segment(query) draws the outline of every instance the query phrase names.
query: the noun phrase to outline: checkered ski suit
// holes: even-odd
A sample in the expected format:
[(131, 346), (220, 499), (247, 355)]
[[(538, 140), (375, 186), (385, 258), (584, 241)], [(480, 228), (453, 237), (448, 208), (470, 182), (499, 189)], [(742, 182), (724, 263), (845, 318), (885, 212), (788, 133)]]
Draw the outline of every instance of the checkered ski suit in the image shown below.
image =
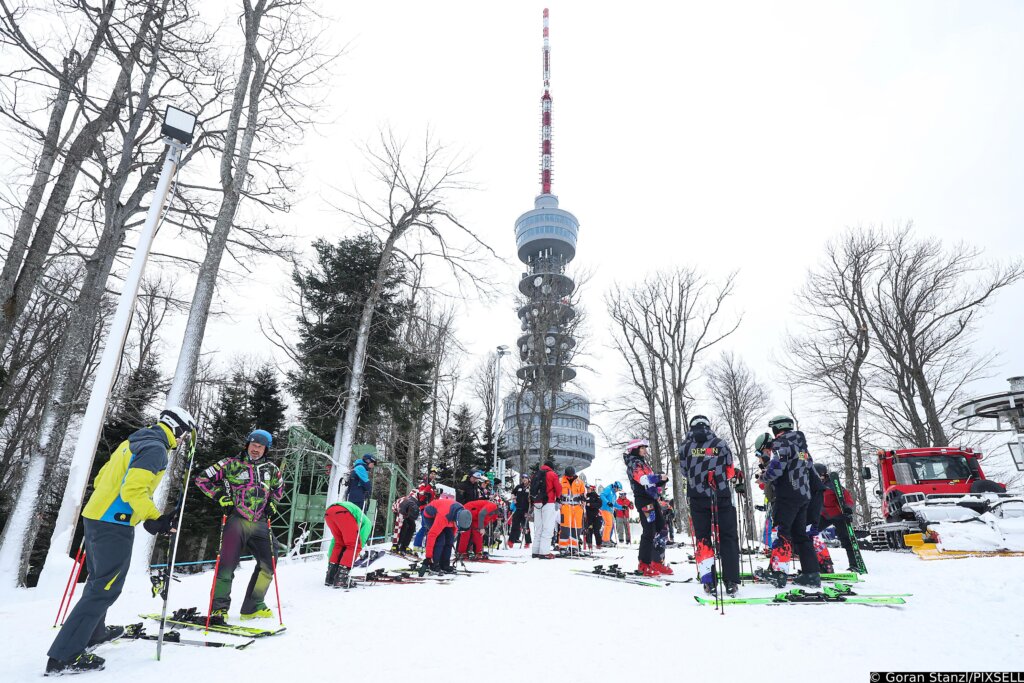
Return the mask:
[(772, 442), (772, 458), (763, 477), (765, 481), (774, 482), (775, 499), (789, 497), (807, 501), (811, 500), (811, 478), (813, 474), (813, 462), (810, 455), (806, 439), (802, 432), (793, 430), (782, 433)]
[[(727, 443), (716, 435), (713, 431), (707, 430), (705, 441), (698, 441), (691, 432), (687, 434), (686, 440), (679, 450), (680, 470), (687, 480), (688, 496), (710, 498), (714, 496), (728, 498), (730, 494), (727, 480), (735, 476), (733, 455)], [(714, 488), (709, 480), (709, 473), (713, 474)]]

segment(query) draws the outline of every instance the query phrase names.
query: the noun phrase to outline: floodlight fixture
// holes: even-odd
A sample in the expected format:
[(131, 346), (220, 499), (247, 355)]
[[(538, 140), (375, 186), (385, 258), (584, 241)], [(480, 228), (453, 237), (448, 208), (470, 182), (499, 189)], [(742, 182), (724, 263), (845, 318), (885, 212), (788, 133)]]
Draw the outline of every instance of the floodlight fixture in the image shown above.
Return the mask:
[(164, 119), (161, 129), (161, 134), (166, 137), (170, 138), (184, 145), (190, 145), (193, 139), (194, 132), (197, 116), (181, 109), (168, 105), (166, 108)]

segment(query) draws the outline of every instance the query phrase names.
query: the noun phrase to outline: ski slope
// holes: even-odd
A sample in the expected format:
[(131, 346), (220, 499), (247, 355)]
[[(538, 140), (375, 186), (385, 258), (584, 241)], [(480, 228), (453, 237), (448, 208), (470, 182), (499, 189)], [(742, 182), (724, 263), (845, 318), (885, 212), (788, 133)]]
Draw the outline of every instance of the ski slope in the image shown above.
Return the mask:
[[(569, 569), (593, 566), (594, 561), (534, 560), (521, 564), (470, 564), (487, 574), (460, 576), (451, 584), (383, 585), (356, 588), (348, 592), (323, 587), (324, 563), (298, 560), (278, 566), (286, 633), (258, 640), (246, 650), (165, 645), (162, 662), (155, 661), (155, 642), (125, 641), (103, 646), (96, 651), (107, 660), (107, 670), (73, 679), (124, 683), (221, 680), (300, 681), (547, 681), (628, 682), (675, 679), (718, 681), (781, 680), (799, 680), (793, 674), (831, 683), (868, 681), (870, 671), (1021, 670), (1024, 666), (1024, 591), (1020, 590), (1024, 558), (985, 558), (924, 562), (911, 554), (865, 553), (870, 573), (855, 589), (862, 593), (913, 592), (906, 606), (816, 605), (726, 606), (725, 616), (692, 600), (700, 588), (692, 583), (650, 588), (576, 576)], [(60, 594), (41, 595), (32, 590), (10, 590), (0, 597), (0, 640), (5, 646), (0, 678), (3, 682), (39, 680), (43, 672)], [(149, 595), (149, 586), (132, 580), (108, 616), (108, 623), (131, 623), (139, 613), (159, 611), (160, 602)], [(184, 577), (171, 588), (171, 607), (207, 606), (212, 573)], [(253, 564), (242, 563), (234, 583), (233, 623)], [(636, 545), (610, 550), (611, 561), (634, 568)], [(745, 583), (741, 596), (772, 595), (775, 589)], [(691, 575), (694, 566), (674, 563), (678, 578)], [(669, 549), (668, 561), (684, 561), (687, 550)], [(373, 566), (404, 565), (403, 560), (388, 556)], [(834, 550), (839, 568), (845, 569), (841, 549)], [(272, 586), (267, 602), (277, 611)], [(203, 638), (200, 631), (187, 631), (189, 638)], [(149, 621), (147, 631), (155, 633), (158, 625)], [(237, 642), (230, 635), (209, 638)]]

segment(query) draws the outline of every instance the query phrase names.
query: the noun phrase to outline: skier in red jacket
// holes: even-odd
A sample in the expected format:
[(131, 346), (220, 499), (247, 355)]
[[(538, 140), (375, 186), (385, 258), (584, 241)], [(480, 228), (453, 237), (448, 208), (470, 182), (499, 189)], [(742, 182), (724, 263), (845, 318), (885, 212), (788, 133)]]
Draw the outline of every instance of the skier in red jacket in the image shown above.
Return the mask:
[(825, 486), (821, 518), (818, 527), (822, 531), (830, 526), (834, 526), (838, 538), (848, 557), (849, 567), (848, 571), (855, 572), (858, 565), (854, 551), (853, 544), (857, 542), (855, 538), (851, 538), (848, 525), (855, 508), (855, 500), (847, 489), (842, 488), (843, 500), (841, 504), (829, 482), (829, 475), (827, 467), (820, 463), (815, 463), (814, 468)]
[(498, 507), (493, 501), (481, 499), (469, 502), (464, 506), (473, 516), (472, 527), (460, 533), (457, 550), (458, 555), (465, 555), (471, 544), (474, 548), (473, 552), (486, 558), (488, 554), (483, 552), (483, 540), (482, 531), (486, 525), (497, 521), (500, 517)]
[(423, 512), (424, 524), (427, 529), (425, 558), (419, 570), (421, 577), (428, 571), (435, 573), (455, 573), (449, 562), (456, 529), (465, 530), (472, 525), (472, 514), (452, 498), (442, 498), (427, 505)]

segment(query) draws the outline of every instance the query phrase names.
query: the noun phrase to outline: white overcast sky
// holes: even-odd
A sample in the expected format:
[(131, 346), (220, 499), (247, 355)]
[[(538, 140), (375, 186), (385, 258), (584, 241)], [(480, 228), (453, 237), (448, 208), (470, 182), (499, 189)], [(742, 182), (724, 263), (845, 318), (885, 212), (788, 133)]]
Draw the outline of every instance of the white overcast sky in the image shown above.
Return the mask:
[[(554, 120), (554, 193), (582, 221), (576, 265), (596, 271), (585, 304), (591, 313), (591, 372), (580, 377), (595, 401), (617, 393), (620, 365), (611, 353), (601, 295), (613, 280), (633, 281), (656, 269), (697, 262), (714, 275), (740, 271), (733, 314), (744, 314), (744, 324), (729, 345), (770, 382), (783, 374), (774, 364), (797, 289), (829, 238), (848, 226), (915, 223), (920, 233), (978, 245), (994, 260), (1024, 252), (1020, 190), (1024, 182), (1024, 4), (1017, 2), (546, 2), (382, 2), (333, 4), (322, 29), (326, 40), (347, 47), (323, 96), (323, 111), (333, 122), (307, 137), (297, 151), (307, 166), (300, 204), (283, 222), (307, 243), (314, 237), (336, 239), (352, 229), (327, 204), (363, 178), (359, 148), (386, 125), (415, 142), (426, 129), (467, 156), (477, 191), (454, 198), (456, 212), (507, 260), (492, 269), (508, 291), (504, 300), (487, 305), (467, 300), (459, 337), (478, 357), (499, 344), (513, 344), (519, 329), (511, 301), (522, 268), (515, 258), (513, 223), (539, 192), (539, 109), (542, 8), (550, 7)], [(279, 293), (289, 282), (278, 262), (265, 261), (258, 282), (222, 293), (233, 318), (210, 324), (204, 352), (272, 354), (254, 322), (261, 317), (286, 315)], [(978, 391), (1003, 391), (1007, 375), (1024, 374), (1021, 333), (1024, 285), (1002, 294), (985, 319), (978, 347), (999, 350), (1003, 363)], [(599, 446), (600, 460), (612, 465), (611, 450)], [(176, 353), (180, 331), (167, 340)]]

